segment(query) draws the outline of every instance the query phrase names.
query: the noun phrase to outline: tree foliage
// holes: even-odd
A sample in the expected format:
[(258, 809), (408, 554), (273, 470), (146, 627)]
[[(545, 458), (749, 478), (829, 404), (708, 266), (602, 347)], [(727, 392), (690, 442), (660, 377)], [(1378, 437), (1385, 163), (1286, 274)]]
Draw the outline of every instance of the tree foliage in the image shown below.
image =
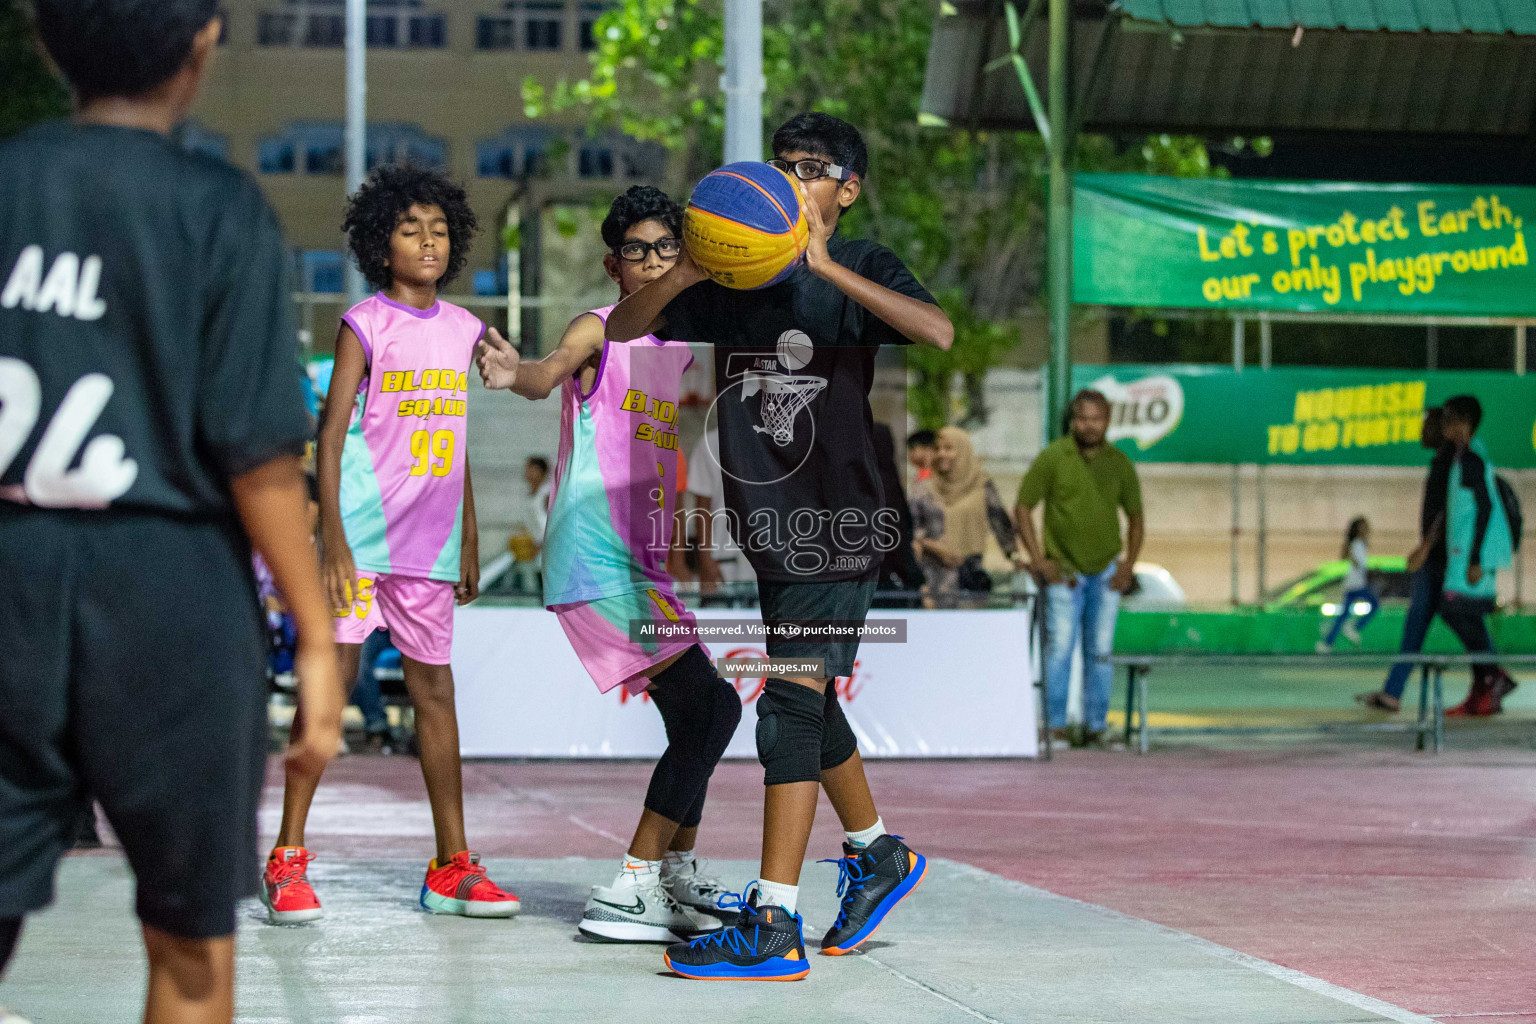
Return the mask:
[[(1032, 133), (920, 127), (918, 109), (936, 5), (930, 0), (766, 0), (764, 15), (764, 120), (769, 129), (801, 110), (820, 110), (858, 125), (870, 148), (870, 176), (861, 201), (844, 215), (841, 231), (876, 239), (896, 251), (938, 298), (957, 325), (952, 351), (913, 350), (908, 364), (916, 373), (910, 409), (925, 426), (941, 425), (958, 414), (962, 423), (984, 422), (980, 380), (1020, 340), (1019, 320), (1039, 301), (1043, 279), (1047, 153), (1041, 138)], [(719, 164), (723, 146), (723, 12), (721, 0), (623, 0), (598, 21), (590, 75), (579, 81), (524, 81), (524, 101), (529, 117), (582, 108), (592, 131), (616, 128), (638, 139), (658, 141), (672, 153), (673, 186), (681, 189)], [(1194, 138), (1157, 136), (1125, 146), (1103, 138), (1080, 139), (1077, 164), (1084, 169), (1199, 175), (1211, 173), (1204, 146)], [(950, 409), (950, 382), (956, 372), (967, 380), (961, 410)]]
[(39, 120), (67, 115), (70, 108), (68, 92), (55, 76), (36, 48), (29, 19), (13, 0), (5, 0), (0, 5), (0, 138), (4, 138)]

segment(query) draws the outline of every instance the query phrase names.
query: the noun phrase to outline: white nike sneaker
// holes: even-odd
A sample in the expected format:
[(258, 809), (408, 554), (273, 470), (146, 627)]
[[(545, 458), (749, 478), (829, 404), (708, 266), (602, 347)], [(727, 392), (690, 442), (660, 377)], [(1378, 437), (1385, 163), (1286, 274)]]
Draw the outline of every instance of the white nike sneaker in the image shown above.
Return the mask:
[(716, 877), (704, 873), (703, 867), (707, 862), (695, 860), (689, 868), (668, 874), (663, 867), (663, 884), (677, 902), (687, 907), (713, 915), (726, 914), (718, 905), (719, 898), (728, 892)]
[(721, 926), (720, 920), (680, 904), (657, 879), (644, 884), (613, 887), (594, 886), (578, 926), (581, 933), (595, 939), (612, 942), (667, 943), (686, 941), (703, 933), (718, 930)]

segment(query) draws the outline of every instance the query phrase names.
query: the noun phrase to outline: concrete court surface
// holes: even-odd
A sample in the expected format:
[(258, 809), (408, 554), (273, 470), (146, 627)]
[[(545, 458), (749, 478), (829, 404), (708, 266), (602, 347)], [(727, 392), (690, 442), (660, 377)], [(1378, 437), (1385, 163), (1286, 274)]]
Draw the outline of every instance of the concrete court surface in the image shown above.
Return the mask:
[[(1068, 750), (1051, 762), (870, 762), (869, 774), (887, 824), (935, 860), (932, 877), (872, 940), (868, 958), (812, 958), (812, 979), (796, 985), (714, 985), (661, 978), (658, 950), (576, 944), (572, 927), (587, 885), (609, 877), (637, 813), (651, 766), (634, 762), (468, 762), (464, 768), (470, 841), (492, 861), (493, 876), (528, 899), (526, 918), (506, 925), (425, 917), (411, 906), (432, 841), (417, 763), (405, 757), (342, 757), (329, 772), (309, 824), (314, 878), (331, 915), (325, 925), (278, 930), (244, 919), (241, 1006), (247, 1021), (416, 1021), (424, 999), (432, 1021), (542, 1019), (635, 1020), (663, 1005), (704, 1021), (747, 1019), (744, 1007), (773, 998), (808, 1019), (1069, 1021), (1438, 1019), (1446, 1024), (1536, 1024), (1536, 814), (1536, 756), (1523, 749), (1452, 750), (1437, 758), (1407, 752), (1393, 743), (1301, 746), (1277, 750), (1159, 748), (1150, 756)], [(111, 850), (67, 861), (59, 911), (39, 916), (29, 929), (0, 1001), (45, 1023), (132, 1019), (141, 968), (123, 872)], [(699, 848), (726, 882), (737, 887), (752, 877), (761, 817), (761, 771), (752, 763), (726, 762), (713, 779)], [(801, 897), (811, 925), (825, 927), (833, 912), (833, 869), (808, 867)], [(809, 856), (832, 856), (841, 833), (824, 802)], [(454, 1007), (490, 997), (529, 1000), (502, 1015), (455, 1017)], [(275, 828), (282, 779), (274, 761), (262, 821), (267, 835)], [(456, 983), (435, 991), (394, 984), (412, 974)], [(379, 936), (415, 944), (397, 959)], [(622, 1014), (596, 996), (625, 998)], [(1110, 910), (1042, 895), (1042, 889)], [(114, 1000), (110, 1013), (86, 997)]]
[[(813, 958), (811, 979), (791, 986), (686, 982), (663, 971), (659, 947), (602, 945), (578, 940), (573, 931), (589, 884), (612, 870), (609, 860), (491, 861), (495, 877), (517, 878), (527, 907), (513, 923), (437, 918), (416, 911), (409, 900), (421, 873), (416, 861), (346, 861), (313, 871), (329, 900), (330, 915), (324, 923), (278, 929), (263, 925), (261, 907), (249, 903), (241, 921), (238, 1019), (249, 1024), (365, 1024), (427, 1020), (447, 1024), (601, 1021), (629, 1024), (749, 1020), (761, 1009), (783, 1019), (883, 1022), (1188, 1022), (1192, 1024), (1332, 1024), (1421, 1018), (1289, 973), (1188, 937), (944, 860), (934, 863), (917, 899), (884, 926), (863, 957)], [(65, 866), (61, 903), (30, 927), (26, 947), (3, 991), (6, 1000), (40, 1024), (134, 1019), (141, 989), (126, 865), (114, 857), (76, 857)], [(808, 928), (825, 925), (835, 914), (832, 867), (815, 864), (806, 874)], [(734, 878), (753, 871), (747, 862), (717, 865)]]

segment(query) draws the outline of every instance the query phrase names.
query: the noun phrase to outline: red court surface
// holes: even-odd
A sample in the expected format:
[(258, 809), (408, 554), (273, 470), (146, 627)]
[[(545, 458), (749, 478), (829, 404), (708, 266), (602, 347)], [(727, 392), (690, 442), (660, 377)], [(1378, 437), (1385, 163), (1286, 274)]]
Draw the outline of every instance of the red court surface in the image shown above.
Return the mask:
[[(1142, 758), (1123, 753), (1067, 752), (1052, 762), (872, 762), (869, 770), (885, 822), (921, 850), (1177, 929), (1447, 1022), (1536, 1023), (1536, 758), (1527, 749), (1445, 753), (1437, 758), (1378, 749), (1311, 747), (1284, 751), (1240, 752), (1180, 748)], [(651, 766), (632, 762), (470, 762), (464, 771), (470, 841), (487, 857), (618, 857), (636, 818)], [(320, 857), (431, 857), (430, 818), (414, 759), (352, 756), (336, 762), (319, 794), (307, 841)], [(761, 804), (760, 769), (753, 763), (722, 764), (713, 783), (698, 850), (711, 858), (756, 858)], [(841, 834), (825, 801), (809, 857), (836, 855)], [(275, 761), (262, 826), (271, 835), (282, 793)]]

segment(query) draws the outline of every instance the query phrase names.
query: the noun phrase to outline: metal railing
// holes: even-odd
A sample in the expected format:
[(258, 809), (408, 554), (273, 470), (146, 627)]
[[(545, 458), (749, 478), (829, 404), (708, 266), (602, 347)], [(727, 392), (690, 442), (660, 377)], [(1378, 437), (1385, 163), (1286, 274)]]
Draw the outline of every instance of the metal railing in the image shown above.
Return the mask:
[[(1413, 724), (1363, 722), (1352, 729), (1366, 732), (1407, 731), (1416, 734), (1416, 749), (1424, 750), (1428, 738), (1436, 754), (1443, 750), (1444, 732), (1443, 672), (1449, 667), (1492, 663), (1536, 666), (1536, 654), (1484, 653), (1467, 654), (1426, 654), (1374, 653), (1294, 655), (1172, 654), (1125, 654), (1102, 657), (1101, 662), (1127, 668), (1127, 691), (1125, 741), (1129, 746), (1135, 733), (1138, 753), (1147, 754), (1150, 740), (1148, 677), (1154, 667), (1377, 667), (1407, 663), (1420, 668), (1418, 719)], [(1266, 728), (1177, 727), (1176, 731), (1188, 734), (1238, 734), (1280, 730)]]

